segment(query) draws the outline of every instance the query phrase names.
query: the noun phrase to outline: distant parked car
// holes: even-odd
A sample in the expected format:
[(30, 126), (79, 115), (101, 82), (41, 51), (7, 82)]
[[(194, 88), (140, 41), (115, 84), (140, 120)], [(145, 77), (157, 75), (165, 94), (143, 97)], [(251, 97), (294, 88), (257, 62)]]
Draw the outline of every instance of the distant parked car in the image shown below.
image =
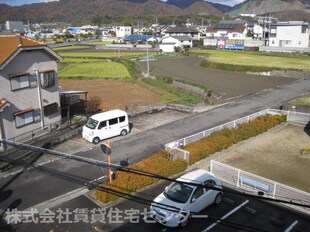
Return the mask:
[[(168, 227), (176, 227), (178, 226), (185, 227), (192, 213), (198, 213), (211, 204), (219, 204), (222, 199), (222, 184), (213, 174), (205, 170), (199, 169), (185, 174), (176, 180), (183, 183), (174, 182), (165, 188), (164, 192), (155, 198), (154, 201), (151, 205), (150, 210), (151, 216), (158, 222)], [(198, 186), (190, 185), (190, 183), (202, 184)], [(212, 187), (218, 188), (215, 190), (209, 188)]]

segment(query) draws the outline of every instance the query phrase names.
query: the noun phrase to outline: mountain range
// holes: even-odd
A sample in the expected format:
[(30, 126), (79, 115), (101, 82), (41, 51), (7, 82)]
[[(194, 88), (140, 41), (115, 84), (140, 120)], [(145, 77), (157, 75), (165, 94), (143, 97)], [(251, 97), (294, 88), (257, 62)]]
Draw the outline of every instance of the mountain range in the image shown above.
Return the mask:
[(36, 3), (14, 7), (4, 4), (0, 4), (0, 23), (4, 23), (8, 20), (13, 21), (25, 21), (29, 20), (33, 22), (72, 22), (76, 20), (90, 20), (96, 17), (147, 16), (173, 16), (196, 15), (208, 15), (223, 16), (225, 15), (236, 16), (241, 13), (248, 13), (264, 15), (270, 15), (277, 17), (281, 20), (299, 20), (310, 21), (310, 0), (248, 0), (233, 7), (220, 4), (216, 4), (201, 0), (169, 0), (165, 2), (158, 0), (61, 0), (59, 1), (44, 3)]

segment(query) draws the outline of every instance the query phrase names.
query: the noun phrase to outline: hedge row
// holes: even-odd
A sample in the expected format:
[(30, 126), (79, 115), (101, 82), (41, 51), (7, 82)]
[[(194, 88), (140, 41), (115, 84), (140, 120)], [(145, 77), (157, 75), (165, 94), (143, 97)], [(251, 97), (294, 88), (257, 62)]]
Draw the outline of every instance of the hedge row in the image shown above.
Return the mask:
[[(267, 115), (265, 116), (261, 116), (247, 123), (241, 124), (236, 128), (230, 129), (225, 128), (220, 131), (213, 132), (211, 135), (200, 140), (186, 145), (184, 149), (190, 152), (190, 165), (218, 151), (225, 149), (238, 142), (260, 134), (277, 125), (286, 120), (286, 116), (272, 115)], [(185, 170), (187, 166), (186, 160), (178, 159), (174, 161), (169, 161), (167, 152), (162, 151), (153, 155), (150, 157), (140, 162), (130, 166), (130, 167), (165, 176), (170, 176)], [(116, 173), (116, 177), (111, 184), (105, 183), (101, 185), (103, 188), (107, 188), (125, 193), (131, 193), (143, 188), (157, 181), (157, 179), (129, 173), (117, 171)], [(114, 195), (98, 190), (97, 189), (95, 194), (97, 199), (104, 203), (116, 200), (118, 197)]]
[(225, 128), (220, 131), (213, 132), (211, 135), (200, 140), (186, 145), (184, 149), (190, 152), (190, 165), (200, 160), (205, 158), (209, 155), (227, 148), (234, 144), (252, 137), (256, 136), (281, 123), (287, 120), (285, 115), (267, 115), (265, 116), (261, 116), (247, 123), (241, 124), (237, 127), (232, 129)]
[[(140, 169), (149, 172), (162, 175), (167, 177), (185, 170), (187, 166), (186, 160), (179, 159), (172, 161), (168, 160), (168, 152), (161, 152), (155, 154), (148, 158), (140, 162), (130, 166), (131, 168)], [(125, 172), (117, 171), (115, 180), (113, 180), (111, 184), (107, 183), (102, 184), (101, 187), (107, 188), (125, 193), (131, 193), (143, 188), (159, 180), (157, 179), (148, 177), (130, 173)], [(105, 203), (116, 200), (118, 197), (114, 195), (98, 190), (96, 190), (96, 198), (102, 202)]]

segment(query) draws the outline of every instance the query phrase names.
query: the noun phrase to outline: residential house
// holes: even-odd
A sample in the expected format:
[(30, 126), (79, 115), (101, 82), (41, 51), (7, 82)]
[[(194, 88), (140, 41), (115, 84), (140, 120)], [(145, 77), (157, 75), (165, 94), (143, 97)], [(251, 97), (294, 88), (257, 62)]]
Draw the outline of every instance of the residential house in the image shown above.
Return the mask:
[(152, 34), (152, 28), (143, 26), (136, 26), (132, 27), (133, 34)]
[(243, 21), (239, 21), (227, 20), (225, 21), (220, 21), (219, 23), (212, 25), (208, 26), (207, 30), (206, 31), (206, 37), (209, 38), (217, 38), (236, 39), (245, 39), (245, 38), (247, 34), (247, 28)]
[(132, 30), (131, 26), (117, 26), (113, 29), (115, 30), (115, 34), (117, 38), (122, 38), (128, 36), (132, 34)]
[(164, 31), (165, 34), (165, 37), (172, 36), (180, 36), (191, 37), (193, 41), (194, 40), (199, 40), (200, 38), (200, 33), (196, 28), (190, 27), (172, 27)]
[[(5, 139), (13, 139), (18, 141), (22, 138), (29, 138), (30, 135), (35, 136), (43, 131), (47, 131), (61, 120), (59, 92), (58, 85), (57, 61), (62, 58), (47, 46), (29, 38), (18, 35), (0, 35), (0, 84), (1, 88), (0, 95), (1, 104), (0, 107), (0, 140)], [(0, 149), (3, 148), (1, 144)]]
[(193, 47), (193, 38), (188, 36), (168, 36), (163, 38), (162, 39), (160, 46), (159, 44), (159, 49), (163, 52), (175, 52), (175, 48), (178, 47), (182, 49), (186, 48), (190, 48)]
[(309, 42), (310, 35), (309, 24), (308, 22), (298, 21), (289, 21), (287, 22), (280, 22), (273, 24), (270, 25), (270, 29), (269, 44), (270, 47), (276, 47), (297, 48), (306, 48), (310, 47), (310, 40)]

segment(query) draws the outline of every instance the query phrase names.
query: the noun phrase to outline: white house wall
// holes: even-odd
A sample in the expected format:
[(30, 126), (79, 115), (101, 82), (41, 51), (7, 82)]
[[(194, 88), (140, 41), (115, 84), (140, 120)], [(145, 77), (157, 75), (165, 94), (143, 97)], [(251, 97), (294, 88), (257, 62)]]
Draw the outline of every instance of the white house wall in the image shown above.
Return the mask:
[(128, 36), (132, 34), (131, 31), (131, 27), (118, 26), (116, 27), (115, 28), (116, 37), (118, 38), (122, 38)]
[(189, 47), (193, 47), (193, 40), (184, 40), (180, 41), (179, 39), (172, 37), (167, 37), (162, 39), (162, 44), (168, 43), (171, 44), (169, 43), (174, 43), (176, 47), (177, 46), (182, 46)]
[[(56, 74), (55, 82), (54, 85), (45, 89), (41, 88), (42, 102), (42, 107), (56, 102), (60, 108), (57, 71), (57, 63), (49, 56), (47, 52), (43, 52), (43, 50), (33, 50), (31, 51), (22, 51), (2, 70), (0, 70), (0, 78), (1, 94), (0, 98), (4, 98), (8, 100), (10, 104), (10, 107), (6, 107), (2, 112), (3, 120), (3, 126), (5, 129), (5, 138), (9, 139), (33, 130), (41, 128), (41, 121), (32, 123), (16, 129), (14, 114), (16, 112), (30, 108), (35, 110), (40, 108), (37, 85), (33, 87), (11, 91), (10, 75), (20, 73), (26, 73), (35, 74), (34, 69), (35, 67), (40, 71), (54, 70)], [(48, 117), (44, 117), (44, 123), (46, 126), (61, 120), (60, 109), (59, 112)], [(44, 115), (43, 108), (41, 114)]]
[(171, 52), (175, 52), (174, 47), (176, 46), (173, 44), (161, 44), (160, 43), (159, 48), (162, 52), (167, 52), (167, 53)]
[[(291, 26), (277, 26), (276, 33), (276, 37), (271, 37), (269, 42), (269, 46), (272, 47), (288, 47), (305, 48), (309, 47), (309, 29), (307, 29), (307, 33), (301, 33), (301, 25), (297, 25), (295, 26), (289, 25)], [(272, 33), (274, 31), (271, 31), (271, 35)], [(286, 41), (288, 42), (283, 42)]]

